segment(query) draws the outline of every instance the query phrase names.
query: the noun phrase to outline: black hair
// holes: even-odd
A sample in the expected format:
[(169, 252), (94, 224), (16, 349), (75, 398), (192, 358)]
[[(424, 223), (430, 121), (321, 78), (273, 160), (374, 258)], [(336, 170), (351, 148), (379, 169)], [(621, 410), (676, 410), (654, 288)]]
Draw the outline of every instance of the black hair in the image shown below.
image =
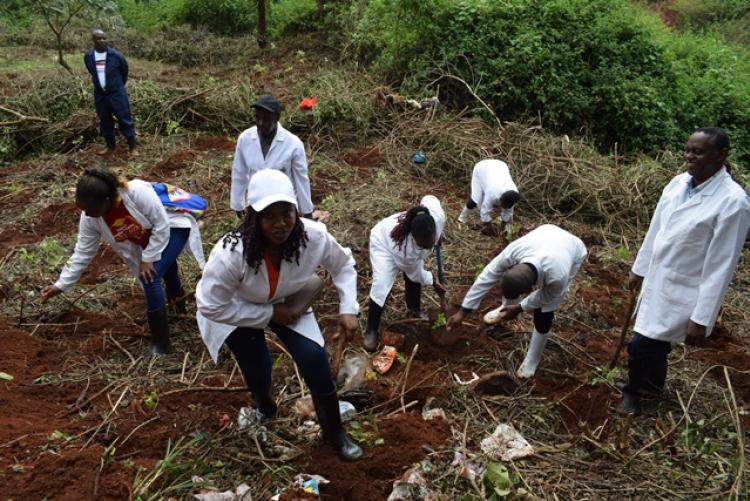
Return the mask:
[[(522, 263), (506, 270), (501, 279), (501, 287), (503, 296), (509, 299), (515, 299), (521, 294), (528, 292), (533, 285), (537, 276), (537, 272), (535, 268), (527, 263)], [(534, 273), (530, 276), (524, 272), (526, 270), (517, 267), (525, 265)]]
[(87, 168), (79, 179), (76, 186), (76, 200), (81, 202), (86, 205), (97, 205), (102, 203), (107, 199), (113, 199), (117, 197), (117, 192), (118, 188), (127, 188), (127, 181), (117, 176), (109, 170), (94, 168)]
[[(246, 262), (257, 274), (264, 257), (263, 257), (266, 245), (266, 240), (259, 223), (260, 213), (256, 212), (252, 207), (248, 206), (246, 210), (245, 218), (238, 228), (226, 234), (223, 239), (223, 246), (231, 245), (232, 251), (240, 240), (243, 244), (243, 251)], [(301, 219), (297, 214), (295, 225), (282, 250), (282, 259), (288, 262), (294, 261), (298, 265), (302, 247), (306, 248), (309, 239)]]
[(399, 250), (401, 249), (409, 233), (417, 239), (421, 239), (435, 234), (436, 230), (436, 224), (427, 207), (419, 205), (408, 210), (399, 216), (397, 224), (392, 230), (390, 234), (391, 239), (396, 243)]
[[(709, 142), (716, 150), (729, 152), (730, 147), (730, 140), (728, 135), (725, 130), (719, 127), (703, 127), (696, 130), (695, 133), (701, 133), (709, 137)], [(724, 160), (724, 164), (727, 170), (731, 174), (732, 168), (728, 160)]]
[(520, 197), (519, 193), (514, 190), (508, 190), (503, 193), (500, 198), (500, 201), (503, 206), (507, 206), (508, 208), (512, 207), (516, 204)]

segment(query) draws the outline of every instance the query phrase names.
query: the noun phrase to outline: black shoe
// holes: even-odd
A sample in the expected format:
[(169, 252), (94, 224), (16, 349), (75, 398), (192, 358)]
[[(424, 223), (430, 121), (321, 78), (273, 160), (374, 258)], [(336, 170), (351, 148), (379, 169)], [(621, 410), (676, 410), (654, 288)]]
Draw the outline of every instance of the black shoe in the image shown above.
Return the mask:
[(616, 413), (621, 415), (636, 414), (639, 412), (639, 406), (640, 400), (639, 396), (628, 392), (624, 392), (622, 399), (615, 409)]
[[(637, 390), (645, 396), (648, 397), (658, 398), (663, 397), (664, 391), (651, 385), (650, 386)], [(620, 381), (614, 383), (615, 389), (624, 395), (627, 391), (627, 383)]]
[(377, 350), (379, 343), (379, 336), (378, 331), (383, 308), (370, 298), (370, 301), (368, 310), (367, 325), (363, 339), (363, 345), (368, 352), (373, 352)]
[(276, 417), (278, 407), (270, 394), (267, 392), (259, 396), (252, 395), (256, 406), (256, 410), (257, 422), (261, 423), (272, 420)]
[(324, 440), (331, 444), (337, 451), (340, 457), (348, 461), (354, 461), (360, 459), (363, 454), (362, 448), (358, 445), (348, 436), (343, 428), (341, 420), (337, 395), (335, 391), (325, 395), (312, 395), (312, 399), (321, 428)]
[(159, 309), (148, 313), (147, 315), (151, 336), (151, 350), (154, 355), (160, 355), (168, 353), (170, 347), (169, 338), (169, 327), (166, 307), (164, 306)]
[(417, 310), (409, 309), (408, 312), (409, 317), (426, 321), (429, 320), (429, 316), (424, 312), (421, 310)]

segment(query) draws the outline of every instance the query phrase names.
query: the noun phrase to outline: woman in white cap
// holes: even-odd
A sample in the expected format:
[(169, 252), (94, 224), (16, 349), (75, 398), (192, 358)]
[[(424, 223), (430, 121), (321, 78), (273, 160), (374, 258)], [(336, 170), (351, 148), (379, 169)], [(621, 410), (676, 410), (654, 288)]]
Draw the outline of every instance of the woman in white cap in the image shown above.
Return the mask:
[(362, 449), (347, 436), (342, 426), (337, 397), (323, 338), (310, 304), (321, 284), (315, 273), (319, 265), (330, 272), (340, 297), (339, 320), (341, 335), (352, 336), (359, 330), (355, 263), (350, 251), (339, 244), (322, 223), (300, 218), (295, 193), (290, 179), (280, 171), (270, 169), (256, 172), (249, 184), (249, 202), (243, 222), (237, 230), (227, 234), (214, 246), (197, 289), (198, 322), (202, 337), (215, 362), (222, 345), (226, 344), (238, 362), (255, 403), (257, 420), (264, 421), (274, 418), (278, 407), (271, 395), (272, 359), (266, 344), (264, 330), (267, 326), (277, 335), (293, 358), (311, 394), (324, 437), (345, 460), (356, 460), (362, 456)]
[(578, 237), (554, 225), (542, 225), (510, 244), (488, 264), (477, 278), (463, 300), (461, 309), (447, 320), (449, 329), (459, 325), (467, 315), (479, 307), (482, 299), (496, 283), (500, 282), (503, 296), (503, 305), (484, 316), (485, 323), (492, 324), (505, 320), (512, 320), (524, 311), (533, 311), (534, 327), (526, 356), (516, 375), (521, 378), (531, 378), (535, 373), (551, 331), (555, 310), (559, 308), (565, 295), (587, 254), (586, 246)]
[(372, 269), (372, 280), (367, 325), (363, 345), (369, 351), (375, 351), (379, 343), (378, 330), (383, 307), (399, 271), (404, 272), (406, 304), (410, 314), (415, 317), (424, 317), (420, 304), (422, 284), (434, 286), (439, 295), (445, 294), (445, 290), (432, 274), (424, 269), (424, 261), (441, 238), (445, 222), (445, 214), (438, 199), (432, 195), (427, 195), (421, 201), (419, 205), (404, 212), (394, 214), (378, 222), (370, 232), (369, 252)]

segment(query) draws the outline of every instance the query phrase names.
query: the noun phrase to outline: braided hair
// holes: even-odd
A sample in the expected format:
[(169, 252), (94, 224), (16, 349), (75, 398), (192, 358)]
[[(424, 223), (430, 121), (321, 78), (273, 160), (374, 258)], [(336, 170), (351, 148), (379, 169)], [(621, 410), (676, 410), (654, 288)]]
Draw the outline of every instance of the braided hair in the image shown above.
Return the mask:
[(408, 210), (399, 215), (396, 226), (392, 230), (390, 234), (391, 239), (396, 243), (399, 250), (401, 250), (408, 235), (411, 234), (418, 239), (432, 235), (436, 232), (436, 224), (427, 207), (419, 205)]
[(76, 200), (88, 205), (97, 205), (103, 203), (107, 198), (114, 199), (117, 197), (117, 192), (118, 188), (122, 188), (127, 189), (127, 180), (116, 175), (107, 169), (93, 168), (87, 168), (78, 180), (76, 187)]
[[(259, 224), (260, 213), (255, 211), (252, 207), (248, 206), (246, 210), (245, 218), (238, 228), (226, 234), (223, 239), (223, 247), (225, 248), (229, 245), (232, 251), (241, 240), (243, 244), (243, 251), (246, 262), (257, 274), (261, 264), (264, 260), (264, 253), (266, 246), (266, 239)], [(288, 262), (294, 262), (298, 265), (302, 247), (306, 248), (309, 239), (301, 219), (297, 215), (295, 225), (290, 236), (284, 244), (282, 251), (282, 259)]]

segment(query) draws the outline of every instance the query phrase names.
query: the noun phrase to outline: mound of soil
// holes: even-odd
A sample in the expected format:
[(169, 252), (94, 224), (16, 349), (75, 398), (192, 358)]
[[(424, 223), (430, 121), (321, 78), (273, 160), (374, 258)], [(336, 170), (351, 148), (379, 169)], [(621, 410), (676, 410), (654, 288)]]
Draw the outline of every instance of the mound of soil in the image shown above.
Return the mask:
[(425, 458), (424, 446), (435, 448), (441, 445), (450, 435), (450, 425), (444, 420), (423, 421), (419, 413), (409, 413), (379, 420), (378, 427), (379, 435), (385, 440), (382, 445), (370, 447), (364, 446), (365, 456), (359, 461), (351, 463), (340, 460), (331, 446), (321, 444), (312, 449), (310, 456), (297, 465), (297, 470), (302, 472), (321, 475), (332, 482), (320, 488), (323, 498), (369, 501), (386, 498), (392, 489), (392, 483), (399, 478), (408, 467)]
[(48, 206), (43, 209), (33, 223), (34, 228), (39, 228), (39, 235), (51, 235), (70, 234), (77, 230), (81, 212), (74, 202), (65, 202), (67, 203), (53, 204)]
[(180, 171), (189, 166), (192, 165), (197, 155), (197, 152), (189, 149), (179, 151), (171, 155), (154, 166), (149, 172), (150, 176), (159, 180), (160, 181), (168, 181), (178, 175)]
[(226, 137), (220, 136), (202, 136), (197, 138), (196, 138), (192, 145), (193, 148), (198, 151), (217, 151), (234, 152), (237, 144), (232, 140)]

